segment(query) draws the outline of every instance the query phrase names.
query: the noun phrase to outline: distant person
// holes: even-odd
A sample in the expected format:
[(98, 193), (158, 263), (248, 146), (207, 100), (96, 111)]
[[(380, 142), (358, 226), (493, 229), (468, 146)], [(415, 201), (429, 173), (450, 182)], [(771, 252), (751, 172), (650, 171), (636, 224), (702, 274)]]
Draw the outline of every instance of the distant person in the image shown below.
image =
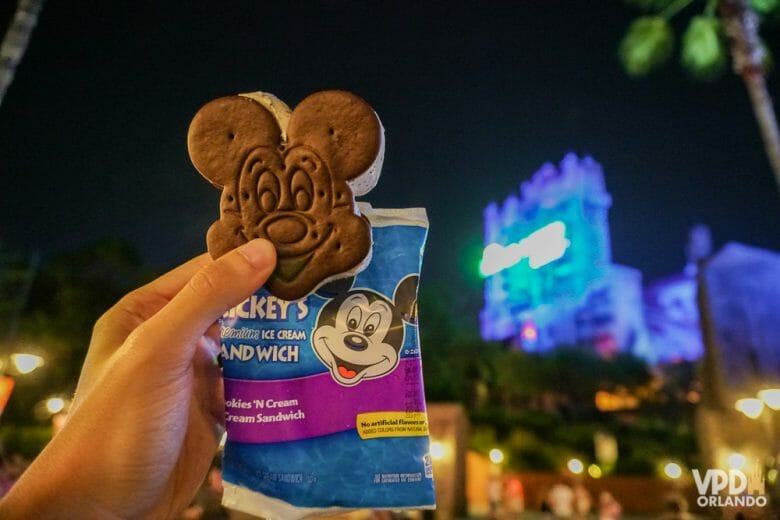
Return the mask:
[(4, 460), (0, 456), (0, 497), (4, 496), (11, 488), (16, 480), (12, 476)]
[(2, 497), (10, 491), (16, 481), (26, 469), (30, 462), (20, 454), (14, 453), (7, 459), (1, 456), (0, 457), (0, 497)]
[(552, 516), (552, 512), (549, 501), (549, 489), (544, 489), (541, 495), (542, 497), (540, 505), (540, 511), (545, 519), (546, 518)]
[(551, 511), (555, 517), (562, 518), (571, 518), (574, 513), (574, 492), (568, 484), (564, 482), (559, 482), (552, 487), (549, 492), (547, 498)]
[(489, 514), (489, 519), (498, 519), (503, 500), (503, 484), (500, 477), (492, 477), (488, 483)]
[(599, 496), (598, 513), (598, 520), (617, 520), (621, 517), (622, 511), (622, 507), (620, 504), (609, 491), (602, 491)]
[(666, 496), (664, 500), (664, 511), (661, 517), (662, 520), (687, 520), (691, 518), (690, 514), (688, 512), (688, 503), (686, 498), (682, 494), (675, 492)]
[(522, 483), (519, 478), (513, 477), (507, 482), (505, 494), (505, 503), (507, 512), (513, 515), (521, 514), (525, 508), (525, 504), (524, 489)]
[(582, 483), (579, 482), (574, 485), (573, 492), (573, 502), (574, 516), (577, 518), (585, 518), (590, 514), (592, 507), (592, 498), (590, 493)]

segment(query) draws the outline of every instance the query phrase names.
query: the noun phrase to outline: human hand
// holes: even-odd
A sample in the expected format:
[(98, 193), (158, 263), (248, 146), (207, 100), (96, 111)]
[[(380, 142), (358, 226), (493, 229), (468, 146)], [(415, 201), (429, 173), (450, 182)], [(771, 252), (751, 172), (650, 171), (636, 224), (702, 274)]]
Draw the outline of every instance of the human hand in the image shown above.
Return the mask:
[(220, 425), (224, 424), (224, 401), (220, 371), (215, 362), (219, 351), (219, 333), (215, 321), (229, 308), (246, 299), (263, 284), (275, 267), (276, 255), (270, 241), (254, 240), (212, 262), (207, 255), (199, 256), (126, 296), (97, 321), (67, 422), (0, 504), (0, 518), (171, 518), (188, 505), (207, 472), (219, 440)]

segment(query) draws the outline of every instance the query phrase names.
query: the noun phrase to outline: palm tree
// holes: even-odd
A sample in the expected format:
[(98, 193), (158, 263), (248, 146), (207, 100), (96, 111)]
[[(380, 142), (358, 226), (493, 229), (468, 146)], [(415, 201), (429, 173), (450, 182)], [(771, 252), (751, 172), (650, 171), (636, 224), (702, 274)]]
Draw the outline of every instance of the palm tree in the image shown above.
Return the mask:
[(20, 0), (13, 19), (0, 46), (0, 105), (5, 94), (13, 79), (15, 70), (25, 51), (43, 5), (44, 0)]
[(755, 12), (751, 9), (746, 0), (720, 0), (719, 9), (725, 33), (728, 37), (734, 72), (741, 77), (747, 88), (759, 126), (768, 158), (774, 172), (777, 183), (780, 187), (780, 136), (771, 98), (767, 90), (764, 71), (764, 51), (758, 36), (758, 20)]
[[(769, 16), (780, 10), (780, 2), (773, 0), (706, 0), (703, 11), (690, 19), (682, 40), (681, 61), (685, 69), (698, 79), (710, 80), (718, 76), (725, 67), (727, 57), (730, 53), (733, 71), (741, 77), (748, 91), (763, 141), (766, 154), (780, 190), (780, 136), (773, 104), (765, 83), (765, 64), (768, 52), (762, 44), (758, 34), (759, 14)], [(653, 13), (638, 18), (632, 23), (622, 41), (620, 48), (620, 57), (626, 71), (633, 76), (645, 75), (667, 61), (673, 53), (674, 37), (669, 20), (692, 4), (697, 0), (625, 0)]]

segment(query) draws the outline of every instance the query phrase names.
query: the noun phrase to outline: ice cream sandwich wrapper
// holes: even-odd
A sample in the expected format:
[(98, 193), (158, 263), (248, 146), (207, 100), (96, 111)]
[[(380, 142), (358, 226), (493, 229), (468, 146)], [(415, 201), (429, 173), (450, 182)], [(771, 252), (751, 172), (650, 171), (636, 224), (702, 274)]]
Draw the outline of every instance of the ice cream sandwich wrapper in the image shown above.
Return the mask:
[(371, 262), (353, 277), (337, 280), (296, 301), (282, 301), (262, 289), (224, 315), (221, 321), (221, 352), (225, 388), (227, 437), (223, 461), (223, 506), (265, 518), (285, 520), (358, 509), (433, 509), (435, 505), (432, 465), (416, 311), (417, 289), (428, 223), (424, 208), (376, 209), (359, 202), (359, 209), (372, 226)]

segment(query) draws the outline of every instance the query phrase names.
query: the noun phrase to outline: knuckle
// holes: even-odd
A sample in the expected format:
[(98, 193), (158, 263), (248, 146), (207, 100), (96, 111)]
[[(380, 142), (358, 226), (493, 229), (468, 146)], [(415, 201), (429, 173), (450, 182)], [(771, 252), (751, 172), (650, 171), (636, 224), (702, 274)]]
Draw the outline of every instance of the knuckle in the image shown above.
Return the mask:
[(157, 301), (161, 298), (147, 292), (142, 288), (138, 288), (128, 293), (98, 318), (93, 328), (93, 334), (95, 336), (111, 332), (118, 328), (127, 329), (131, 330), (147, 320), (156, 309), (164, 304), (164, 302)]
[(111, 328), (113, 322), (114, 306), (102, 314), (96, 321), (93, 327), (93, 337), (102, 335)]
[(136, 289), (125, 295), (118, 303), (115, 307), (116, 311), (126, 316), (130, 316), (142, 321), (145, 319), (146, 310), (145, 310), (148, 305), (149, 298), (145, 295), (141, 289)]
[(107, 310), (97, 319), (93, 328), (93, 337), (98, 337), (107, 334), (109, 334), (122, 323), (122, 318), (126, 304), (127, 294), (115, 304)]
[(213, 296), (218, 293), (221, 285), (219, 273), (216, 268), (216, 264), (209, 264), (198, 272), (189, 280), (188, 284), (191, 290), (196, 296), (204, 298)]

